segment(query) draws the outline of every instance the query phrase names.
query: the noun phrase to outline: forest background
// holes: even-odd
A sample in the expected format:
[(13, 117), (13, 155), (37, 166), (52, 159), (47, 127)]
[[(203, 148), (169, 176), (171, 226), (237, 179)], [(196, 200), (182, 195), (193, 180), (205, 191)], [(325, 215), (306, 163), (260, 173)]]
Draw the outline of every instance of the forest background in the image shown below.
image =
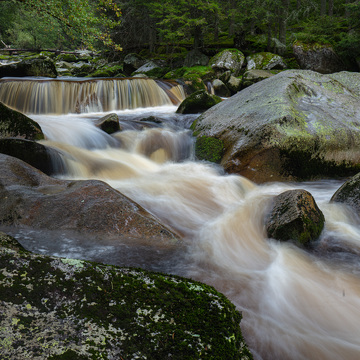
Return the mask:
[(35, 49), (54, 49), (63, 50), (86, 49), (99, 50), (111, 56), (134, 52), (147, 57), (169, 58), (178, 56), (192, 49), (199, 49), (209, 53), (228, 47), (236, 47), (246, 54), (261, 51), (272, 51), (290, 57), (292, 45), (298, 41), (309, 44), (330, 44), (348, 68), (352, 68), (360, 58), (360, 0), (210, 0), (206, 1), (194, 0), (127, 0), (0, 0), (0, 39), (4, 47)]

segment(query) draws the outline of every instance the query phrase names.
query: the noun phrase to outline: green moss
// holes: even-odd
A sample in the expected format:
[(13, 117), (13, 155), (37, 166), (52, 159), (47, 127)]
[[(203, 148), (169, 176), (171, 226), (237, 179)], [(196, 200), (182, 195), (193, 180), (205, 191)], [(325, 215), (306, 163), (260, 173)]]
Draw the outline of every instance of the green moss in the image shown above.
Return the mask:
[(195, 153), (198, 158), (202, 160), (205, 160), (216, 163), (220, 163), (224, 152), (224, 146), (223, 142), (219, 139), (214, 138), (205, 136), (201, 136), (196, 139), (195, 148)]
[(113, 65), (115, 66), (105, 67), (101, 68), (90, 74), (85, 77), (114, 77), (120, 75), (118, 74), (122, 75), (121, 73), (123, 70), (123, 66), (121, 65)]
[(198, 90), (186, 98), (180, 105), (177, 110), (177, 113), (187, 114), (192, 113), (197, 113), (202, 112), (219, 103), (222, 101), (220, 97), (208, 93), (204, 90)]
[(16, 359), (19, 338), (23, 343), (21, 351), (26, 351), (30, 358), (39, 357), (51, 359), (112, 359), (116, 358), (181, 359), (253, 359), (244, 342), (239, 325), (242, 316), (227, 298), (208, 285), (176, 276), (149, 272), (139, 269), (121, 268), (84, 261), (55, 258), (27, 253), (18, 253), (10, 237), (9, 244), (14, 251), (6, 251), (6, 237), (4, 237), (0, 249), (0, 291), (2, 295), (2, 315), (0, 319), (0, 325), (3, 335), (8, 339), (7, 348), (2, 350), (3, 359)]

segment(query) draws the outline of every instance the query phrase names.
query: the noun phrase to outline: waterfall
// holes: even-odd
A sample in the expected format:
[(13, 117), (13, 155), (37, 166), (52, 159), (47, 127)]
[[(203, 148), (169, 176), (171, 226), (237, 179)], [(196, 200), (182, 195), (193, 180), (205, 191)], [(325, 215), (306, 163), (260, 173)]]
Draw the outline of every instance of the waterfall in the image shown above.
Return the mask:
[(168, 105), (177, 105), (186, 97), (182, 86), (169, 82), (138, 78), (116, 79), (61, 80), (55, 79), (17, 79), (0, 79), (0, 101), (14, 109), (27, 114), (51, 114), (58, 115), (72, 113), (80, 113), (103, 112)]

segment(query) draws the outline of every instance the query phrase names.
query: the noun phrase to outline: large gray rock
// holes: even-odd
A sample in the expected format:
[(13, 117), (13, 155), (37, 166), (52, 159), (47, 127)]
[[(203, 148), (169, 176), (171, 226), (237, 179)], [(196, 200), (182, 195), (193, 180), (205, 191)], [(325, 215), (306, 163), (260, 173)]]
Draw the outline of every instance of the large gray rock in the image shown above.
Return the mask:
[(10, 108), (1, 102), (0, 103), (0, 138), (12, 137), (16, 137), (21, 138), (32, 140), (39, 140), (44, 138), (44, 135), (38, 123), (37, 123), (25, 115), (17, 111)]
[(30, 59), (24, 60), (20, 62), (7, 65), (0, 66), (0, 77), (23, 77), (27, 76), (44, 77), (57, 78), (57, 73), (55, 65), (51, 60), (47, 59), (37, 59)]
[(113, 113), (106, 115), (95, 122), (95, 125), (100, 128), (107, 133), (110, 134), (120, 131), (120, 127), (119, 118), (117, 114), (116, 113)]
[(140, 241), (146, 241), (150, 244), (160, 244), (174, 246), (180, 241), (179, 237), (170, 230), (161, 224), (151, 215), (141, 207), (105, 183), (100, 181), (91, 180), (81, 181), (65, 181), (51, 178), (22, 161), (6, 155), (0, 154), (0, 197), (1, 201), (0, 214), (0, 224), (9, 226), (16, 225), (26, 226), (37, 229), (59, 229), (75, 231), (94, 236), (118, 237), (134, 243), (136, 239)]
[(341, 60), (330, 45), (314, 44), (315, 45), (305, 44), (300, 42), (296, 42), (293, 46), (293, 53), (295, 58), (301, 69), (310, 70), (316, 71), (324, 74), (328, 74), (340, 71), (345, 67), (341, 61)]
[(130, 53), (126, 55), (123, 62), (123, 69), (126, 75), (129, 75), (142, 66), (146, 63), (146, 60), (137, 54), (135, 53)]
[(216, 55), (210, 59), (209, 64), (219, 75), (229, 70), (234, 76), (238, 76), (240, 72), (245, 59), (245, 57), (242, 52), (236, 49), (226, 49)]
[(345, 182), (335, 193), (331, 199), (332, 202), (340, 202), (352, 207), (356, 211), (359, 216), (360, 214), (360, 172)]
[(288, 70), (253, 85), (208, 110), (199, 117), (193, 127), (197, 135), (211, 137), (224, 141), (225, 152), (221, 162), (226, 171), (240, 174), (258, 182), (281, 180), (308, 179), (327, 176), (344, 176), (359, 172), (360, 144), (360, 96), (359, 92), (360, 74), (344, 72), (332, 75), (322, 75), (316, 72), (299, 70)]
[(2, 359), (20, 360), (27, 359), (75, 359), (79, 360), (102, 359), (217, 359), (221, 360), (236, 359), (253, 359), (241, 334), (240, 323), (241, 315), (227, 298), (211, 287), (201, 283), (176, 276), (150, 272), (139, 269), (123, 268), (79, 260), (38, 255), (28, 252), (14, 239), (0, 232), (0, 350)]
[(272, 204), (272, 208), (267, 219), (266, 226), (268, 237), (283, 241), (292, 240), (302, 245), (306, 244), (317, 239), (323, 229), (325, 220), (323, 214), (317, 205), (311, 194), (305, 190), (289, 190), (275, 197)]

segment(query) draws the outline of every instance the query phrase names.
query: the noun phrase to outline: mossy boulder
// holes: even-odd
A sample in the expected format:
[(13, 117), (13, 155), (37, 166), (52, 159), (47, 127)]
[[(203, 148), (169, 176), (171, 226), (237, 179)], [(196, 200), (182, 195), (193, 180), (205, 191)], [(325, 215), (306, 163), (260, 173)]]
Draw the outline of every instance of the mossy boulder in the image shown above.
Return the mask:
[(87, 75), (87, 77), (124, 77), (123, 73), (122, 75), (123, 69), (123, 65), (121, 64), (112, 63), (110, 64), (105, 65), (91, 73), (92, 74)]
[(165, 74), (169, 72), (170, 68), (165, 66), (160, 65), (157, 63), (153, 61), (149, 61), (135, 71), (132, 75), (140, 74), (144, 74), (148, 77), (155, 78), (160, 78), (164, 77)]
[(80, 60), (75, 54), (67, 53), (62, 53), (57, 56), (57, 61), (74, 62), (80, 61)]
[(231, 92), (224, 82), (219, 79), (214, 79), (212, 82), (212, 86), (216, 95), (220, 97), (227, 97), (231, 96)]
[(275, 197), (272, 204), (272, 208), (266, 222), (266, 229), (269, 238), (273, 238), (277, 240), (284, 241), (291, 240), (301, 245), (305, 245), (318, 239), (324, 226), (325, 217), (317, 205), (311, 194), (305, 190), (299, 189), (286, 191)]
[(11, 109), (0, 101), (0, 138), (12, 137), (16, 137), (21, 138), (32, 140), (39, 140), (45, 138), (40, 127), (37, 123), (18, 111)]
[(332, 46), (328, 44), (310, 43), (312, 44), (296, 41), (293, 45), (293, 53), (295, 58), (301, 69), (310, 70), (316, 71), (323, 74), (328, 74), (341, 71), (345, 67), (339, 56), (335, 52)]
[(76, 64), (81, 64), (81, 66), (72, 66), (71, 70), (71, 74), (74, 76), (79, 77), (85, 77), (89, 75), (94, 72), (95, 68), (95, 67), (93, 64), (89, 63), (78, 63)]
[(101, 118), (96, 121), (95, 125), (100, 128), (107, 133), (110, 134), (120, 131), (119, 116), (115, 113), (111, 113)]
[(360, 172), (345, 182), (334, 194), (331, 199), (332, 202), (337, 202), (345, 204), (349, 206), (356, 211), (360, 217)]
[(220, 97), (210, 94), (204, 90), (200, 90), (193, 93), (186, 98), (179, 106), (176, 112), (178, 113), (185, 114), (199, 113), (204, 111), (217, 104), (222, 101)]
[(247, 56), (246, 59), (247, 64), (246, 66), (246, 70), (282, 70), (286, 68), (286, 64), (283, 58), (279, 55), (268, 52), (261, 52), (257, 53)]
[(225, 49), (211, 58), (209, 62), (210, 66), (214, 69), (216, 73), (221, 74), (226, 71), (230, 70), (235, 76), (239, 75), (244, 62), (245, 58), (244, 54), (240, 51), (236, 49)]
[(24, 77), (28, 76), (39, 77), (44, 77), (57, 78), (57, 73), (56, 68), (54, 62), (48, 59), (33, 58), (35, 59), (27, 59), (20, 62), (0, 66), (0, 77)]
[(130, 53), (125, 56), (123, 63), (123, 70), (126, 75), (130, 75), (139, 68), (147, 62), (147, 60), (141, 56), (135, 53)]
[(248, 87), (206, 111), (197, 119), (194, 130), (198, 136), (212, 137), (223, 141), (225, 149), (221, 164), (227, 172), (240, 174), (256, 182), (316, 179), (322, 177), (351, 176), (360, 171), (360, 95), (359, 91), (360, 73), (343, 72), (338, 74), (324, 75), (312, 71), (296, 70), (286, 70), (269, 78)]
[(20, 360), (25, 356), (32, 359), (184, 359), (253, 359), (241, 334), (240, 323), (241, 315), (227, 298), (211, 287), (201, 283), (176, 276), (150, 272), (138, 269), (118, 267), (85, 261), (39, 255), (28, 252), (12, 238), (0, 232), (0, 341), (2, 360)]

